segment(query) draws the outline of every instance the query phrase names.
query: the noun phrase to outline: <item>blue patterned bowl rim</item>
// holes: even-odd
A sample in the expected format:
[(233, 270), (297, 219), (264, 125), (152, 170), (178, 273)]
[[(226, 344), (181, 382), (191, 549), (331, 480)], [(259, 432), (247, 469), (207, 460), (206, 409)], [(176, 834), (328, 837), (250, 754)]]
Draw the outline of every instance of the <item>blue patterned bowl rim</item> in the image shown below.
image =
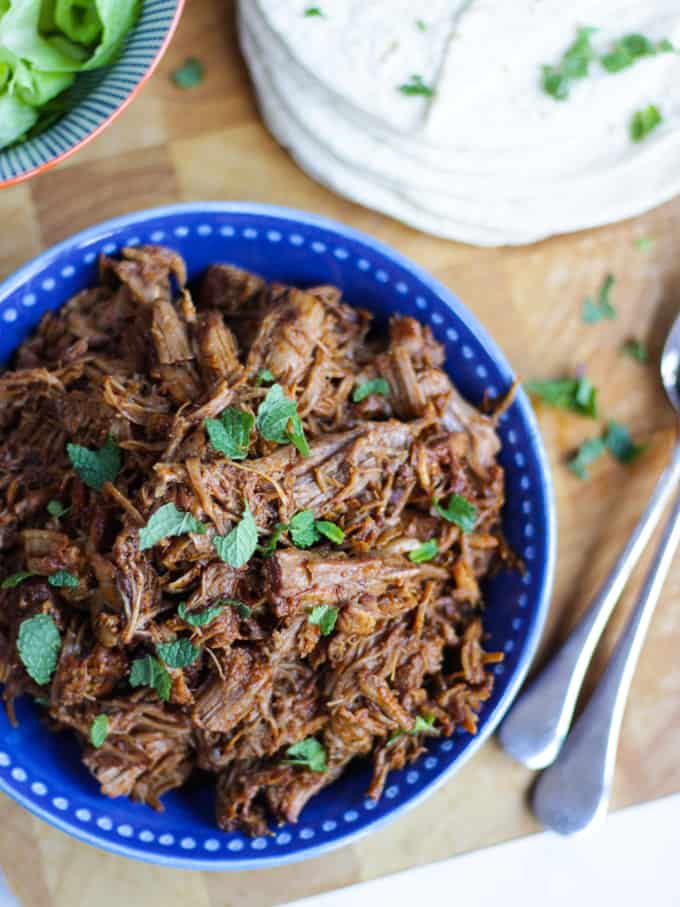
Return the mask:
[[(529, 459), (533, 458), (535, 493), (544, 534), (537, 570), (541, 574), (531, 595), (525, 594), (529, 627), (513, 673), (503, 679), (503, 692), (490, 709), (481, 711), (478, 733), (467, 740), (446, 768), (435, 770), (437, 759), (421, 757), (432, 776), (410, 793), (396, 799), (359, 822), (355, 808), (344, 813), (347, 826), (317, 845), (303, 841), (277, 856), (266, 855), (251, 841), (252, 854), (244, 858), (238, 852), (206, 853), (205, 857), (192, 855), (185, 849), (170, 846), (152, 850), (136, 841), (116, 839), (109, 833), (111, 823), (92, 830), (65, 815), (63, 802), (52, 808), (44, 805), (41, 796), (31, 796), (25, 791), (26, 772), (20, 767), (10, 777), (6, 755), (0, 751), (0, 789), (36, 816), (76, 838), (98, 848), (130, 858), (178, 868), (204, 870), (226, 870), (261, 869), (312, 858), (355, 841), (369, 833), (378, 830), (431, 795), (476, 752), (495, 730), (520, 688), (535, 654), (548, 610), (555, 572), (557, 532), (556, 515), (549, 465), (531, 405), (520, 387), (511, 408), (516, 417), (516, 424), (525, 432)], [(168, 229), (184, 218), (204, 218), (226, 223), (239, 218), (280, 222), (281, 229), (314, 229), (361, 247), (385, 266), (394, 268), (432, 295), (477, 342), (508, 388), (515, 377), (503, 353), (469, 310), (448, 289), (412, 261), (380, 241), (360, 231), (318, 215), (274, 205), (243, 202), (196, 202), (165, 206), (125, 215), (90, 227), (65, 240), (28, 262), (0, 285), (0, 321), (10, 299), (33, 282), (63, 256), (90, 248), (98, 250), (113, 246), (125, 231), (142, 232), (147, 223), (169, 221)], [(220, 831), (204, 843), (205, 851), (218, 851)], [(282, 232), (268, 230), (272, 242), (282, 239)], [(377, 280), (388, 280), (385, 270), (376, 271)], [(452, 750), (453, 742), (441, 741), (443, 751)], [(185, 237), (189, 231), (178, 227), (173, 235)], [(243, 230), (243, 235), (257, 237), (257, 229)], [(233, 235), (232, 227), (223, 227), (222, 236)], [(297, 245), (301, 237), (294, 233), (288, 237)], [(399, 775), (415, 775), (419, 773), (404, 769)], [(197, 841), (187, 838), (190, 844), (192, 850)], [(92, 251), (86, 260), (95, 261)], [(292, 837), (286, 833), (286, 845)]]

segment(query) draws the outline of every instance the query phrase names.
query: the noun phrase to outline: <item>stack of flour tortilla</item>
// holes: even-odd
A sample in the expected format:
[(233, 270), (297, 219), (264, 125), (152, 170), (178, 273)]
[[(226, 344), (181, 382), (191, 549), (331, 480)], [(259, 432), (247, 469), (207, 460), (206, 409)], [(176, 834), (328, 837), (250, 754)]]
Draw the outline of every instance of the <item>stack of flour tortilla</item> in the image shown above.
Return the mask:
[[(680, 46), (680, 0), (440, 0), (317, 0), (240, 0), (240, 37), (264, 117), (272, 133), (310, 175), (347, 197), (435, 235), (481, 245), (519, 244), (628, 217), (669, 199), (680, 190), (680, 52), (665, 52), (647, 56), (612, 74), (595, 59), (586, 77), (571, 82), (568, 99), (556, 100), (542, 88), (542, 66), (559, 63), (581, 26), (597, 28), (590, 39), (597, 54), (605, 54), (624, 36), (634, 34)], [(641, 141), (633, 141), (629, 129), (634, 113), (653, 105), (659, 109), (663, 122)]]

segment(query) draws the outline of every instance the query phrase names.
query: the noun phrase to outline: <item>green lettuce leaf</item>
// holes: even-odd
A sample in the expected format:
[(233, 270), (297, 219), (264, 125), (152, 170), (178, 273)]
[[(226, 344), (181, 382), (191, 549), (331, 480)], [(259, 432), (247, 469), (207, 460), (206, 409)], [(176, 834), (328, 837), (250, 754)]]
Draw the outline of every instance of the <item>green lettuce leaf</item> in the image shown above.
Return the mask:
[(141, 0), (95, 0), (97, 12), (103, 27), (103, 33), (101, 41), (90, 60), (81, 68), (85, 71), (91, 70), (107, 65), (112, 62), (119, 51), (127, 32), (136, 24), (141, 7)]
[(10, 5), (2, 19), (2, 30), (0, 36), (0, 47), (11, 52), (21, 60), (29, 63), (44, 72), (75, 72), (81, 67), (80, 62), (52, 45), (39, 31), (40, 0), (10, 0)]
[(0, 94), (0, 148), (11, 144), (22, 138), (25, 133), (34, 126), (38, 118), (38, 110), (7, 94)]

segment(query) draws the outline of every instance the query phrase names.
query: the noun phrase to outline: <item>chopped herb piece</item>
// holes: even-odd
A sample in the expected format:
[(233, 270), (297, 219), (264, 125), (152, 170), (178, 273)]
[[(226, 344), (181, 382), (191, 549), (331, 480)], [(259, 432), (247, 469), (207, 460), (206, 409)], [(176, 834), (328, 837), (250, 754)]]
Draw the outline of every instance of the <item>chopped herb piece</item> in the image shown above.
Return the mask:
[(587, 467), (602, 455), (605, 451), (605, 445), (602, 439), (598, 438), (594, 438), (584, 442), (579, 448), (575, 455), (568, 462), (569, 468), (581, 479), (588, 479)]
[(608, 274), (605, 278), (599, 291), (597, 302), (590, 297), (586, 298), (583, 304), (582, 319), (585, 323), (596, 323), (604, 319), (610, 320), (616, 318), (616, 310), (610, 300), (610, 296), (611, 290), (615, 283), (614, 275)]
[(659, 110), (655, 105), (648, 105), (647, 107), (634, 113), (630, 123), (630, 137), (635, 142), (639, 142), (643, 140), (660, 125), (663, 119), (662, 115)]
[(268, 369), (261, 369), (258, 373), (256, 379), (256, 386), (260, 386), (263, 384), (269, 384), (275, 382), (275, 377), (272, 372)]
[(531, 395), (554, 407), (570, 410), (591, 418), (597, 418), (597, 391), (587, 377), (582, 377), (577, 379), (570, 378), (553, 380), (527, 382), (524, 386), (527, 392)]
[(221, 603), (207, 608), (201, 612), (187, 611), (186, 603), (182, 602), (178, 605), (178, 616), (184, 621), (191, 626), (200, 627), (207, 626), (223, 611), (224, 607)]
[(58, 519), (69, 513), (70, 508), (65, 507), (59, 500), (50, 500), (48, 503), (46, 508), (48, 513), (52, 516)]
[(647, 445), (638, 445), (633, 442), (627, 427), (614, 421), (610, 421), (607, 426), (606, 432), (604, 438), (604, 443), (611, 454), (622, 463), (629, 464), (645, 451)]
[(309, 18), (314, 17), (324, 17), (323, 11), (318, 7), (313, 6), (305, 9), (304, 16)]
[(204, 68), (202, 63), (196, 58), (188, 58), (184, 64), (172, 73), (172, 80), (178, 87), (185, 90), (193, 88), (200, 84), (204, 79)]
[(241, 520), (226, 536), (215, 536), (212, 541), (219, 558), (234, 568), (239, 568), (248, 562), (257, 548), (258, 530), (254, 517), (246, 502)]
[(247, 457), (251, 433), (255, 420), (251, 414), (235, 407), (229, 407), (222, 412), (219, 419), (205, 419), (205, 428), (213, 447), (218, 451), (233, 460), (241, 460)]
[(288, 527), (289, 534), (294, 545), (300, 548), (308, 548), (319, 540), (319, 534), (316, 527), (316, 522), (313, 511), (309, 510), (304, 510), (295, 514), (292, 518)]
[(325, 772), (327, 767), (325, 750), (316, 738), (309, 737), (294, 744), (287, 749), (286, 754), (288, 758), (284, 760), (284, 764), (304, 767), (309, 769), (314, 772), (321, 773)]
[(7, 589), (14, 588), (25, 580), (34, 576), (35, 574), (29, 571), (19, 571), (5, 578), (0, 585), (0, 589)]
[(433, 88), (425, 84), (422, 75), (413, 74), (407, 82), (398, 86), (398, 91), (407, 96), (414, 96), (433, 97), (435, 93)]
[(649, 362), (649, 352), (644, 342), (636, 338), (630, 338), (624, 342), (621, 348), (624, 353), (634, 359), (639, 363), (644, 364)]
[(416, 717), (414, 727), (411, 733), (414, 735), (421, 733), (429, 733), (438, 736), (440, 733), (439, 729), (434, 727), (436, 719), (434, 715), (419, 716)]
[(224, 604), (236, 608), (241, 618), (246, 619), (250, 617), (252, 613), (252, 608), (237, 599), (229, 598), (225, 598), (220, 601)]
[(469, 533), (474, 529), (478, 516), (477, 508), (469, 501), (464, 497), (458, 494), (452, 494), (449, 498), (448, 504), (445, 507), (433, 497), (432, 503), (435, 510), (442, 518), (457, 525), (465, 533)]
[(265, 556), (269, 556), (274, 552), (283, 533), (287, 531), (288, 527), (287, 524), (277, 523), (272, 534), (266, 544), (259, 547), (260, 552)]
[(315, 524), (316, 530), (322, 535), (335, 544), (339, 544), (344, 541), (345, 535), (342, 529), (333, 522), (324, 520), (317, 520)]
[(417, 19), (415, 22), (416, 26), (419, 30), (423, 32), (427, 30), (427, 26), (426, 22), (422, 19)]
[(422, 543), (415, 549), (409, 553), (409, 559), (414, 563), (419, 564), (431, 560), (436, 557), (439, 551), (438, 542), (436, 539), (431, 539)]
[(308, 457), (311, 453), (299, 415), (296, 411), (290, 420), (290, 429), (288, 433), (289, 440), (296, 448), (303, 457)]
[(104, 446), (98, 450), (93, 450), (74, 444), (67, 444), (67, 453), (75, 472), (84, 483), (96, 491), (100, 491), (106, 482), (114, 483), (121, 466), (121, 459), (120, 448), (109, 435)]
[(303, 456), (309, 456), (309, 449), (297, 411), (296, 402), (285, 396), (282, 386), (277, 383), (269, 389), (265, 398), (259, 405), (256, 420), (256, 427), (265, 439), (281, 444), (293, 443)]
[(560, 64), (554, 65), (547, 65), (542, 67), (542, 82), (543, 90), (556, 100), (560, 101), (568, 98), (573, 81), (584, 78), (588, 75), (590, 63), (595, 59), (596, 55), (591, 43), (590, 39), (596, 29), (590, 27), (578, 28), (576, 39), (563, 54)]
[(601, 65), (610, 73), (617, 73), (630, 66), (640, 59), (662, 53), (674, 51), (674, 46), (667, 38), (655, 43), (643, 35), (634, 33), (625, 36), (614, 43), (610, 52), (600, 58)]
[(105, 714), (99, 714), (92, 722), (89, 733), (89, 739), (94, 748), (100, 748), (103, 744), (108, 734), (109, 726), (108, 716)]
[(646, 253), (652, 250), (655, 244), (655, 240), (654, 237), (648, 236), (642, 236), (635, 239), (633, 242), (634, 247), (641, 252)]
[(322, 636), (327, 636), (331, 634), (335, 627), (339, 612), (339, 608), (325, 604), (321, 604), (314, 607), (309, 615), (308, 622), (313, 625), (318, 625)]
[(48, 577), (48, 584), (57, 588), (68, 588), (73, 589), (78, 587), (79, 581), (77, 577), (65, 570), (58, 570), (55, 573)]
[(172, 683), (172, 678), (164, 666), (156, 657), (148, 654), (133, 661), (129, 677), (129, 682), (132, 687), (148, 686), (154, 689), (161, 700), (165, 702), (169, 700)]
[(352, 394), (352, 402), (357, 403), (362, 401), (370, 395), (377, 394), (384, 396), (388, 396), (390, 392), (390, 388), (388, 382), (383, 378), (375, 378), (367, 381), (355, 387)]
[(45, 614), (39, 614), (21, 622), (17, 640), (17, 649), (20, 657), (30, 677), (39, 685), (46, 685), (51, 678), (57, 664), (61, 643), (59, 631), (52, 616)]
[(200, 652), (200, 647), (195, 645), (188, 638), (180, 638), (180, 639), (167, 643), (156, 645), (157, 654), (160, 658), (168, 667), (175, 668), (183, 668), (192, 664), (197, 658)]
[[(436, 719), (435, 715), (428, 715), (422, 716), (418, 715), (415, 719), (414, 726), (412, 730), (408, 732), (412, 737), (422, 733), (428, 734), (434, 736), (440, 736), (440, 730), (434, 727)], [(404, 735), (405, 731), (398, 730), (391, 735), (388, 742), (391, 742)]]
[(151, 517), (146, 526), (139, 530), (139, 536), (140, 550), (147, 550), (165, 538), (193, 533), (204, 534), (206, 529), (191, 513), (179, 510), (173, 502), (160, 506)]

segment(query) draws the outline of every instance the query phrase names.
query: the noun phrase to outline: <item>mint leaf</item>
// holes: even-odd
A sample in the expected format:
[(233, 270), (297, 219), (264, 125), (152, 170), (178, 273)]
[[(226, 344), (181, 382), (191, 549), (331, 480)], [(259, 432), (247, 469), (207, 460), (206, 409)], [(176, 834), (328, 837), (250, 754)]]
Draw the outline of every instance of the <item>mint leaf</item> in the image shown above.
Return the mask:
[(21, 622), (17, 640), (17, 649), (20, 657), (30, 677), (39, 685), (46, 685), (51, 678), (57, 664), (61, 643), (60, 635), (54, 619), (50, 615), (40, 614)]
[(225, 536), (214, 536), (213, 541), (213, 546), (221, 560), (235, 568), (239, 568), (248, 562), (257, 548), (258, 530), (253, 516), (247, 504), (245, 504), (243, 515), (239, 523)]
[(635, 112), (631, 120), (629, 129), (631, 139), (635, 142), (639, 142), (643, 140), (663, 122), (663, 116), (655, 105), (648, 105), (647, 107)]
[(464, 533), (469, 533), (474, 529), (478, 516), (477, 508), (463, 496), (456, 494), (452, 494), (449, 499), (448, 504), (444, 508), (434, 497), (432, 501), (435, 511), (443, 518), (459, 526)]
[(191, 626), (198, 627), (208, 626), (224, 609), (223, 604), (218, 604), (199, 612), (192, 611), (192, 612), (187, 611), (186, 604), (183, 602), (178, 605), (178, 614), (181, 619)]
[(295, 412), (290, 421), (290, 428), (288, 432), (288, 437), (290, 441), (296, 448), (303, 457), (308, 457), (311, 453), (299, 415)]
[(654, 248), (655, 242), (654, 237), (644, 235), (636, 238), (633, 242), (634, 247), (639, 251), (645, 253), (649, 252)]
[(256, 386), (260, 386), (264, 384), (269, 384), (274, 383), (276, 379), (273, 373), (268, 369), (260, 369), (256, 377), (256, 381), (255, 382)]
[(643, 341), (635, 338), (630, 338), (624, 342), (621, 348), (624, 353), (634, 359), (643, 365), (649, 361), (649, 353), (646, 346)]
[(352, 401), (358, 403), (362, 401), (370, 395), (377, 394), (384, 396), (388, 396), (390, 392), (390, 388), (388, 382), (383, 378), (376, 378), (365, 382), (355, 387), (352, 393)]
[(258, 430), (265, 439), (281, 444), (288, 443), (288, 429), (291, 418), (296, 414), (297, 408), (294, 401), (285, 396), (282, 386), (277, 383), (269, 389), (265, 398), (259, 405), (256, 420), (256, 426)]
[(192, 664), (197, 658), (200, 652), (200, 647), (195, 645), (188, 638), (181, 638), (172, 642), (156, 645), (156, 651), (160, 658), (168, 667), (175, 668), (183, 668)]
[(575, 455), (569, 460), (567, 464), (570, 470), (578, 477), (583, 480), (588, 479), (588, 474), (587, 467), (600, 457), (605, 451), (605, 444), (601, 438), (594, 438), (586, 441), (580, 446)]
[(229, 407), (222, 412), (219, 419), (206, 419), (204, 425), (212, 445), (215, 449), (231, 459), (238, 460), (244, 460), (247, 456), (251, 433), (255, 420), (251, 414), (234, 407)]
[(426, 22), (422, 19), (416, 19), (415, 22), (416, 26), (419, 30), (423, 32), (427, 30), (427, 26)]
[(335, 627), (339, 612), (339, 608), (325, 604), (321, 604), (314, 607), (310, 613), (308, 619), (309, 624), (314, 625), (318, 625), (322, 636), (326, 636), (330, 635)]
[(27, 579), (32, 577), (36, 574), (28, 571), (19, 571), (5, 578), (0, 585), (0, 589), (7, 589), (14, 588)]
[(307, 8), (304, 12), (304, 17), (323, 17), (324, 15), (322, 11), (319, 7), (312, 7)]
[(315, 527), (318, 532), (336, 545), (344, 542), (345, 534), (341, 528), (331, 521), (321, 520), (317, 520), (315, 523)]
[(435, 92), (433, 88), (425, 84), (422, 76), (417, 74), (413, 74), (408, 81), (398, 86), (398, 91), (407, 96), (421, 96), (430, 98), (434, 96)]
[(48, 584), (57, 588), (77, 588), (79, 584), (79, 581), (77, 577), (65, 570), (58, 570), (55, 573), (48, 577)]
[(431, 539), (422, 543), (415, 549), (409, 553), (409, 559), (414, 563), (419, 564), (433, 559), (439, 553), (438, 542), (436, 539)]
[(147, 550), (165, 538), (193, 533), (205, 534), (206, 529), (191, 513), (179, 510), (173, 502), (160, 506), (151, 517), (146, 526), (139, 530), (139, 536), (140, 550)]
[(109, 726), (108, 716), (105, 714), (99, 714), (92, 722), (89, 733), (89, 738), (92, 745), (96, 748), (98, 748), (102, 746), (108, 734)]
[(313, 511), (309, 510), (304, 510), (295, 514), (291, 520), (288, 529), (291, 539), (294, 545), (299, 548), (308, 548), (319, 540), (319, 534), (316, 527), (316, 522)]
[(414, 727), (411, 733), (412, 735), (416, 735), (420, 733), (428, 733), (437, 736), (441, 733), (434, 725), (436, 720), (435, 716), (431, 715), (422, 716), (418, 715), (415, 720)]
[(527, 382), (524, 386), (526, 391), (532, 396), (540, 399), (547, 404), (556, 407), (569, 410), (591, 418), (597, 418), (597, 390), (586, 376), (576, 379), (569, 378), (563, 379)]
[(576, 40), (567, 48), (558, 64), (542, 66), (542, 86), (544, 91), (556, 100), (560, 101), (568, 98), (573, 81), (585, 78), (588, 74), (590, 63), (595, 59), (596, 55), (591, 43), (590, 38), (597, 29), (590, 27), (578, 28)]
[(616, 311), (610, 300), (610, 296), (611, 290), (615, 283), (614, 275), (608, 274), (605, 278), (599, 291), (597, 303), (590, 296), (584, 301), (582, 315), (582, 320), (586, 323), (595, 323), (605, 319), (613, 320), (616, 316)]
[(67, 444), (67, 454), (76, 473), (85, 484), (96, 491), (100, 491), (106, 482), (114, 483), (121, 467), (121, 458), (120, 449), (109, 434), (104, 446), (98, 450), (93, 450), (71, 443)]
[(298, 413), (296, 402), (285, 396), (283, 389), (280, 384), (274, 384), (268, 391), (266, 396), (259, 406), (256, 421), (256, 427), (265, 439), (281, 444), (292, 443), (303, 456), (308, 456), (310, 451)]
[(325, 772), (327, 768), (326, 755), (325, 751), (320, 742), (313, 737), (308, 737), (294, 744), (287, 749), (286, 754), (289, 757), (283, 762), (285, 764), (307, 768), (314, 772), (321, 773)]
[(287, 524), (277, 523), (272, 534), (264, 546), (259, 546), (260, 552), (265, 556), (270, 556), (276, 548), (281, 537), (288, 529)]
[(62, 517), (69, 512), (70, 508), (65, 507), (59, 500), (50, 500), (48, 503), (46, 508), (48, 513), (52, 516), (58, 519)]
[(614, 421), (610, 421), (607, 426), (606, 432), (604, 438), (604, 444), (613, 456), (622, 463), (626, 464), (630, 463), (646, 450), (646, 445), (638, 445), (633, 442), (627, 427)]
[(130, 685), (134, 687), (147, 686), (153, 688), (162, 701), (169, 701), (172, 682), (171, 677), (166, 669), (157, 658), (148, 654), (133, 661), (129, 677)]
[(667, 52), (673, 52), (675, 48), (669, 39), (663, 39), (657, 43), (653, 42), (644, 35), (633, 33), (627, 35), (615, 42), (609, 53), (600, 57), (601, 65), (610, 73), (617, 73), (633, 65), (637, 60)]
[(240, 617), (245, 619), (251, 616), (253, 609), (238, 599), (228, 598), (220, 600), (226, 605), (233, 607), (237, 609)]
[[(428, 715), (422, 716), (418, 715), (415, 719), (414, 726), (412, 730), (408, 732), (411, 737), (423, 733), (433, 736), (440, 736), (440, 730), (434, 727), (436, 719), (434, 715)], [(405, 734), (400, 730), (393, 733), (390, 737), (388, 742), (392, 742)]]
[(201, 83), (204, 79), (204, 68), (202, 63), (196, 58), (188, 58), (184, 64), (172, 73), (172, 80), (178, 87), (184, 90), (193, 88)]

